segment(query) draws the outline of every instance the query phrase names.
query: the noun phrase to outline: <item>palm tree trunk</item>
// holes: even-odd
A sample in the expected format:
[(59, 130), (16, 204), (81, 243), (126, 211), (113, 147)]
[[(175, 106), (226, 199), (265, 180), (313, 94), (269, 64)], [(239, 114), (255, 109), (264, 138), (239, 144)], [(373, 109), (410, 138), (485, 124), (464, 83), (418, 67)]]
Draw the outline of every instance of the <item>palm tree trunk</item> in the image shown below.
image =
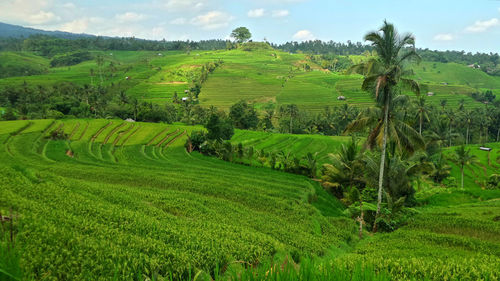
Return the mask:
[(500, 128), (498, 129), (497, 130), (497, 135), (496, 142), (499, 142), (500, 138)]
[(290, 134), (292, 134), (292, 126), (293, 128), (292, 123), (292, 115), (290, 115)]
[(461, 170), (461, 188), (465, 187), (464, 186), (464, 168), (462, 165)]
[(363, 229), (364, 217), (364, 213), (362, 208), (363, 206), (363, 202), (364, 201), (360, 200), (360, 212), (359, 229), (359, 238), (362, 239), (363, 235), (362, 233)]
[(422, 135), (422, 129), (423, 117), (421, 112), (420, 117), (419, 132), (420, 135)]
[(385, 163), (386, 151), (388, 132), (388, 122), (389, 108), (389, 104), (387, 101), (385, 106), (384, 121), (384, 130), (382, 146), (381, 157), (379, 176), (378, 193), (377, 208), (373, 230), (374, 233), (377, 232), (377, 220), (379, 216), (381, 207), (382, 197), (383, 185), (384, 175)]
[(451, 123), (450, 121), (449, 132), (449, 146), (450, 148), (452, 144), (451, 129)]
[(468, 145), (469, 137), (469, 124), (467, 125), (466, 136), (466, 145)]

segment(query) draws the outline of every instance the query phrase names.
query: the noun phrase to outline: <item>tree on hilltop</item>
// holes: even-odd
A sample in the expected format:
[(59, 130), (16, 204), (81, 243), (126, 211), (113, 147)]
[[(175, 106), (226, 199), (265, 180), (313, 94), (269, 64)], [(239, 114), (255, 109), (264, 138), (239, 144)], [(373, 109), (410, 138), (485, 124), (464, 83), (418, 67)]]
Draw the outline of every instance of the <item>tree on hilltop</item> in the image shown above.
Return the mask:
[(238, 43), (243, 43), (249, 40), (252, 36), (252, 35), (248, 29), (249, 28), (243, 27), (239, 27), (235, 29), (234, 29), (231, 34), (230, 36), (235, 39)]

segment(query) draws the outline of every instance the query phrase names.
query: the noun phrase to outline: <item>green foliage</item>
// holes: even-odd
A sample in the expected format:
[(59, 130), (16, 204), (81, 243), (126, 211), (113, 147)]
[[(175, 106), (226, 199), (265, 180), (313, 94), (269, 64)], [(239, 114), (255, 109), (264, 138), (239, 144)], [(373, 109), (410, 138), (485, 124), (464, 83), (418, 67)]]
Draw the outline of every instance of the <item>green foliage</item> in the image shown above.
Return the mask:
[(238, 43), (242, 43), (248, 41), (251, 37), (252, 36), (248, 28), (244, 27), (238, 27), (232, 31), (230, 36), (235, 39)]
[(212, 113), (208, 118), (208, 120), (205, 126), (208, 132), (206, 137), (211, 140), (230, 140), (234, 133), (234, 129), (232, 124), (230, 120), (224, 114), (216, 113)]
[(16, 239), (15, 234), (17, 226), (14, 226), (13, 217), (5, 216), (0, 211), (0, 280), (11, 281), (22, 280), (23, 274), (21, 267), (21, 249), (16, 243)]
[(489, 178), (487, 182), (486, 187), (489, 189), (500, 189), (500, 175), (498, 174), (492, 174)]
[(60, 55), (53, 57), (51, 61), (50, 62), (51, 67), (70, 66), (78, 64), (85, 61), (92, 60), (93, 58), (92, 54), (90, 52), (86, 51), (80, 51), (82, 52), (78, 52)]
[(240, 47), (241, 50), (249, 52), (256, 51), (266, 51), (273, 50), (269, 43), (265, 42), (249, 42), (242, 44)]
[(231, 106), (229, 114), (229, 117), (232, 121), (235, 127), (239, 129), (255, 129), (257, 126), (259, 120), (256, 112), (253, 106), (254, 105), (250, 105), (244, 101), (241, 101)]

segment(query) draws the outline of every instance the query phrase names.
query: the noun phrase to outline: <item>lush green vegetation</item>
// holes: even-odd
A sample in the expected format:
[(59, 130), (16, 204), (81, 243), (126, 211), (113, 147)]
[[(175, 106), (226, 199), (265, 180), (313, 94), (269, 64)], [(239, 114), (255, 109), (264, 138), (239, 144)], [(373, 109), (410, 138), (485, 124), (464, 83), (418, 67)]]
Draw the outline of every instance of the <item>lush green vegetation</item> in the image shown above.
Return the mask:
[[(0, 80), (1, 120), (0, 135), (0, 279), (15, 280), (453, 280), (499, 280), (500, 256), (500, 152), (500, 80), (495, 75), (499, 56), (417, 50), (412, 34), (401, 35), (386, 21), (380, 29), (364, 36), (371, 45), (312, 42), (279, 45), (249, 41), (252, 33), (245, 27), (236, 28), (231, 35), (237, 42), (216, 40), (203, 42), (161, 42), (123, 38), (80, 38), (73, 41), (44, 37), (0, 40), (0, 49), (24, 51), (0, 53), (6, 73)], [(306, 49), (311, 53), (294, 53)]]
[[(499, 232), (498, 223), (493, 220), (498, 209), (498, 191), (482, 191), (473, 183), (478, 175), (466, 172), (466, 189), (425, 187), (416, 195), (425, 207), (418, 208), (420, 214), (413, 217), (408, 225), (391, 234), (381, 234), (356, 244), (354, 223), (342, 214), (343, 207), (314, 182), (302, 177), (268, 169), (224, 162), (195, 153), (187, 154), (183, 147), (185, 133), (201, 128), (188, 126), (122, 122), (118, 120), (79, 120), (5, 121), (1, 123), (2, 159), (2, 181), (0, 207), (3, 215), (14, 214), (14, 228), (22, 271), (36, 279), (78, 278), (83, 279), (135, 278), (138, 272), (144, 276), (193, 276), (201, 270), (205, 274), (211, 274), (234, 261), (263, 262), (272, 256), (279, 265), (286, 256), (298, 262), (300, 256), (316, 256), (315, 268), (331, 264), (332, 270), (318, 273), (342, 276), (342, 268), (353, 268), (361, 264), (378, 272), (382, 270), (397, 279), (413, 278), (437, 280), (452, 276), (460, 276), (461, 280), (496, 279), (499, 273), (493, 269), (500, 263), (496, 240)], [(311, 151), (336, 152), (337, 140), (329, 137), (265, 134), (248, 131), (237, 131), (232, 140), (247, 139), (256, 147), (271, 148), (285, 141), (293, 152), (304, 153), (302, 146), (309, 143)], [(51, 140), (57, 130), (64, 133), (66, 140)], [(477, 150), (482, 165), (487, 164), (487, 157)], [(233, 266), (225, 273), (244, 270), (243, 266)], [(288, 275), (295, 275), (293, 268), (287, 268)], [(492, 165), (488, 173), (499, 170)], [(452, 261), (445, 259), (454, 251)], [(427, 255), (432, 248), (434, 255)], [(407, 243), (410, 239), (419, 243)], [(458, 172), (453, 168), (452, 176)]]

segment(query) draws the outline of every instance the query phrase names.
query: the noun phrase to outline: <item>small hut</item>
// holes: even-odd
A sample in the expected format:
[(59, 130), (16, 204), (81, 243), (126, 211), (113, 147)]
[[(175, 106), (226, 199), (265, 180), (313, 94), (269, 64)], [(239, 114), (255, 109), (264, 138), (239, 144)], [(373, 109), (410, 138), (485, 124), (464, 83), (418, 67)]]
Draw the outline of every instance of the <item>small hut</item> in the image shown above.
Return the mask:
[(341, 100), (346, 100), (346, 97), (344, 96), (338, 96), (338, 98), (336, 99)]

